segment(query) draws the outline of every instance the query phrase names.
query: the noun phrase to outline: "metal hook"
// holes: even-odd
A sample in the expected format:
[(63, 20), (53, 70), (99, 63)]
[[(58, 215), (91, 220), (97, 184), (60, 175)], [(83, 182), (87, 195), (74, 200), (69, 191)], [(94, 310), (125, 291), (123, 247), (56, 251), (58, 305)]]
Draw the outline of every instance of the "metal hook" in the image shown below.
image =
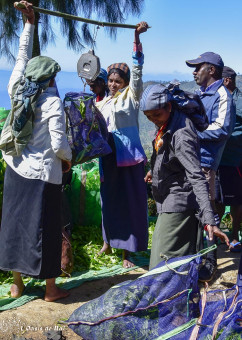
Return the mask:
[(92, 48), (94, 51), (94, 46), (96, 42), (97, 34), (99, 28), (100, 30), (100, 26), (98, 24), (97, 27), (96, 25), (94, 29), (93, 38)]

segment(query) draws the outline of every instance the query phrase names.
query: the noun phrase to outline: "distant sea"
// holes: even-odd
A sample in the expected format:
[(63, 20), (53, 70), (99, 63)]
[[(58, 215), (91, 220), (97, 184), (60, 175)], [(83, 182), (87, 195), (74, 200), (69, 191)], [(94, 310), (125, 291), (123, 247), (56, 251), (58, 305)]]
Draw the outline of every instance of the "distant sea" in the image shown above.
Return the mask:
[[(76, 72), (67, 72), (61, 71), (56, 78), (57, 85), (60, 97), (63, 101), (66, 93), (71, 92), (79, 92), (84, 90), (84, 85), (82, 81), (78, 76)], [(155, 131), (155, 126), (144, 116), (143, 112), (140, 112), (139, 117), (139, 123), (140, 135), (141, 141), (147, 155), (151, 154), (152, 148), (151, 140), (153, 140)], [(11, 73), (11, 71), (0, 70), (0, 106), (10, 110), (10, 101), (9, 96), (7, 91), (7, 87)], [(143, 75), (143, 82), (152, 82), (157, 81), (162, 83), (168, 81), (175, 79), (183, 80), (190, 79), (188, 75), (164, 74), (156, 75)], [(187, 83), (189, 87), (187, 90), (191, 90), (189, 86), (194, 86), (193, 82), (190, 81)], [(89, 85), (85, 90), (86, 92), (90, 92)]]
[[(57, 85), (60, 95), (61, 99), (63, 99), (66, 93), (71, 91), (75, 92), (84, 91), (84, 85), (82, 81), (78, 76), (76, 72), (68, 72), (62, 71), (56, 76)], [(4, 70), (0, 70), (0, 107), (4, 107), (9, 110), (10, 106), (10, 101), (7, 90), (7, 87), (11, 73), (11, 71)], [(143, 76), (143, 81), (162, 81), (167, 81), (175, 79), (183, 80), (187, 80), (187, 79), (191, 80), (191, 75), (181, 74), (175, 73), (173, 74), (160, 74), (152, 75), (147, 74)], [(86, 91), (89, 92), (89, 88), (87, 85)]]
[[(84, 87), (82, 80), (78, 77), (77, 73), (73, 72), (60, 72), (57, 76), (56, 78), (58, 90), (60, 95), (61, 99), (63, 99), (66, 93), (72, 91), (76, 92), (83, 91)], [(7, 109), (11, 108), (10, 107), (10, 101), (9, 96), (7, 91), (7, 87), (11, 73), (11, 71), (1, 70), (0, 71), (0, 107), (4, 107)], [(89, 91), (89, 87), (87, 87), (86, 91)]]

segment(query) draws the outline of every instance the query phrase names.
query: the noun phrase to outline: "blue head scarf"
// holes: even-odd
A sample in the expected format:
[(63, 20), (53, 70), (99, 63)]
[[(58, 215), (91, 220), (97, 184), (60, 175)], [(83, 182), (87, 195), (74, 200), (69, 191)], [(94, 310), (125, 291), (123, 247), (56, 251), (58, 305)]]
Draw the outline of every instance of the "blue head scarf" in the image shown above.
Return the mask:
[(104, 80), (105, 84), (107, 84), (107, 71), (105, 69), (101, 68), (100, 71), (99, 76), (98, 74), (97, 78), (100, 78)]
[(150, 110), (154, 110), (163, 108), (166, 104), (167, 102), (171, 101), (172, 97), (171, 93), (167, 87), (161, 84), (153, 84), (155, 85), (151, 85), (147, 86), (143, 93), (140, 103), (140, 110), (145, 111)]

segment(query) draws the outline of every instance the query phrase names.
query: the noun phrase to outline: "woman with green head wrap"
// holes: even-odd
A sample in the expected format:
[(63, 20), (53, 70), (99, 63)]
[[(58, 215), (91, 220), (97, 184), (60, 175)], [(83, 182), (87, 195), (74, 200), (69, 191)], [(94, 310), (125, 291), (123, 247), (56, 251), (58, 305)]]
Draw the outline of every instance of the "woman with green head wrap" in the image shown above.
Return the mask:
[(4, 190), (1, 227), (0, 232), (0, 269), (13, 272), (14, 281), (11, 290), (11, 296), (16, 298), (22, 295), (25, 288), (20, 274), (46, 280), (45, 301), (51, 301), (68, 296), (67, 292), (57, 287), (54, 279), (61, 274), (61, 248), (62, 244), (61, 223), (61, 194), (62, 172), (70, 170), (72, 154), (65, 133), (65, 118), (62, 103), (56, 92), (55, 81), (55, 74), (61, 70), (59, 64), (49, 57), (39, 56), (31, 59), (34, 27), (34, 12), (30, 3), (21, 1), (25, 8), (20, 10), (27, 16), (27, 21), (20, 39), (19, 53), (9, 83), (8, 89), (12, 103), (12, 107), (1, 136), (1, 146), (3, 157), (7, 164), (4, 182)]

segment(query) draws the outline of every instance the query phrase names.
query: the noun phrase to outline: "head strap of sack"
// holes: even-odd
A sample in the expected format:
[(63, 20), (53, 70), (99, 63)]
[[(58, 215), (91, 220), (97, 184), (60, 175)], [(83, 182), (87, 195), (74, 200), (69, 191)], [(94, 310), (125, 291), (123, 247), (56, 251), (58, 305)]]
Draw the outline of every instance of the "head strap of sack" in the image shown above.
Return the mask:
[(196, 94), (191, 93), (184, 91), (179, 88), (180, 82), (174, 81), (167, 86), (160, 84), (156, 84), (147, 86), (143, 93), (140, 103), (140, 110), (145, 111), (154, 110), (158, 110), (164, 108), (167, 103), (171, 101), (173, 108), (184, 113), (191, 119), (195, 126), (197, 130), (201, 132), (205, 130), (208, 126), (208, 120), (205, 109), (201, 101), (200, 97)]
[(173, 105), (176, 109), (181, 111), (187, 115), (191, 120), (195, 126), (198, 131), (202, 132), (207, 129), (209, 125), (208, 118), (206, 114), (206, 111), (200, 98), (197, 94), (184, 91), (179, 88), (180, 83), (175, 82), (171, 82), (168, 86), (169, 91), (172, 97), (171, 101)]

